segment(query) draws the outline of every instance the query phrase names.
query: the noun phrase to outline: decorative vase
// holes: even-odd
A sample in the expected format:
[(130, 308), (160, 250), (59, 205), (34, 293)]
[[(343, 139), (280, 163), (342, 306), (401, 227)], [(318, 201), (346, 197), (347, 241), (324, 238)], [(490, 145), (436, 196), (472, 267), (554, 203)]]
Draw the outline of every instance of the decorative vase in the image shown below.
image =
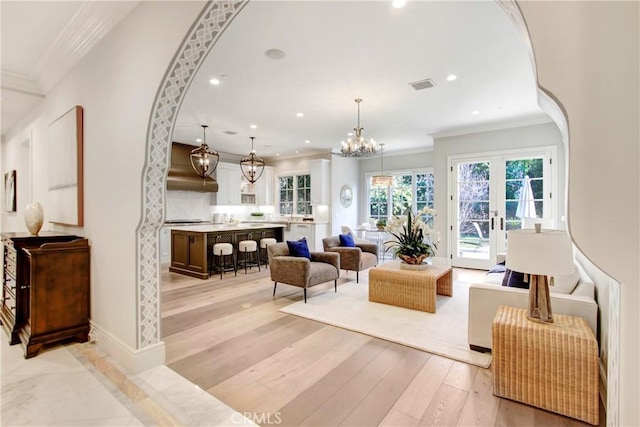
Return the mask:
[(26, 205), (24, 217), (26, 225), (29, 231), (33, 235), (37, 235), (41, 228), (43, 224), (44, 214), (43, 209), (40, 203), (35, 201)]

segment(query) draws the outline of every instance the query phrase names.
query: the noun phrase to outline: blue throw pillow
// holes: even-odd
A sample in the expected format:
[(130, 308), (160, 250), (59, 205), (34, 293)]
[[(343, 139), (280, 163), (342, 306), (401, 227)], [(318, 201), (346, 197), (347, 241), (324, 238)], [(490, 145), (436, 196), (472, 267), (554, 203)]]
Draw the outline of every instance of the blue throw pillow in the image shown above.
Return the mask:
[(289, 250), (290, 256), (301, 257), (305, 257), (311, 260), (311, 256), (306, 239), (307, 238), (303, 238), (297, 241), (286, 241)]
[(529, 289), (529, 283), (524, 282), (524, 273), (513, 271), (509, 269), (506, 269), (503, 279), (502, 286), (512, 287), (525, 289)]
[(340, 234), (339, 236), (340, 242), (340, 246), (349, 247), (356, 247), (353, 237), (349, 234)]

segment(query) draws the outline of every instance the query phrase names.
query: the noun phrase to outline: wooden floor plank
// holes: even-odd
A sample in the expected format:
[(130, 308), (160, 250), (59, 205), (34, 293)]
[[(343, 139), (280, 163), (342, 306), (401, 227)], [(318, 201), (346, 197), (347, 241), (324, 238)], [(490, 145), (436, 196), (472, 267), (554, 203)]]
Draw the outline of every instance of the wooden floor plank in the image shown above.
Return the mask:
[(420, 420), (431, 403), (453, 363), (453, 360), (436, 355), (432, 355), (429, 359), (393, 406), (393, 409), (401, 412), (413, 418)]
[(383, 420), (394, 404), (429, 358), (429, 354), (415, 349), (410, 349), (404, 358), (395, 365), (376, 385), (349, 415), (341, 423), (341, 425), (348, 426), (368, 426), (377, 425)]
[(283, 407), (278, 410), (281, 415), (282, 425), (287, 426), (299, 426), (301, 422), (333, 396), (364, 366), (365, 366), (389, 345), (388, 342), (373, 338), (368, 341), (357, 351), (313, 385), (302, 392), (298, 396)]
[[(275, 298), (268, 271), (224, 275), (223, 281), (216, 277), (205, 280), (169, 273), (166, 264), (161, 272), (162, 290), (162, 330), (168, 362), (182, 376), (188, 375), (204, 384), (216, 384), (206, 390), (238, 411), (273, 417), (278, 412), (282, 425), (312, 425), (333, 426), (338, 424), (396, 426), (433, 425), (547, 425), (580, 426), (579, 421), (492, 396), (490, 371), (353, 332), (278, 312), (280, 308), (302, 299), (302, 289), (279, 284)], [(453, 268), (454, 281), (480, 282), (485, 272)], [(309, 288), (309, 299), (324, 292), (333, 292), (333, 282)], [(354, 280), (355, 275), (342, 273), (338, 286)], [(600, 420), (607, 420), (604, 410)], [(427, 361), (420, 366), (422, 356)]]
[(535, 418), (534, 419), (535, 408), (521, 403), (505, 399), (501, 399), (497, 413), (495, 426), (502, 427), (516, 426), (521, 427), (533, 427)]
[(382, 352), (369, 363), (361, 369), (357, 373), (344, 387), (328, 400), (301, 423), (302, 426), (335, 426), (340, 424), (360, 403), (366, 396), (396, 364), (404, 359), (406, 354), (412, 349), (391, 343)]
[(466, 401), (459, 420), (458, 421), (458, 426), (490, 426), (495, 425), (500, 399), (492, 394), (492, 380), (491, 371), (487, 369), (478, 369), (478, 370), (470, 390), (469, 396)]
[(454, 387), (456, 387), (466, 391), (470, 390), (478, 371), (478, 367), (457, 361), (454, 361), (445, 378), (444, 383)]
[(420, 426), (452, 426), (456, 425), (469, 393), (458, 388), (450, 386), (446, 384), (442, 384), (434, 398), (419, 423)]

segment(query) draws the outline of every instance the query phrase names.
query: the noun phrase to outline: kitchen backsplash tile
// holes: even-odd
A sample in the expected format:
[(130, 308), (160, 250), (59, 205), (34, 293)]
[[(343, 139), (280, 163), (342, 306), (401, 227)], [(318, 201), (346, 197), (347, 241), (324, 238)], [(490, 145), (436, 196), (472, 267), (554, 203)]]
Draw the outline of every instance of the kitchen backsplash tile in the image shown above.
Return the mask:
[(203, 193), (187, 191), (166, 191), (166, 207), (165, 220), (178, 219), (195, 219), (210, 220), (211, 216), (209, 212), (211, 197), (210, 193)]

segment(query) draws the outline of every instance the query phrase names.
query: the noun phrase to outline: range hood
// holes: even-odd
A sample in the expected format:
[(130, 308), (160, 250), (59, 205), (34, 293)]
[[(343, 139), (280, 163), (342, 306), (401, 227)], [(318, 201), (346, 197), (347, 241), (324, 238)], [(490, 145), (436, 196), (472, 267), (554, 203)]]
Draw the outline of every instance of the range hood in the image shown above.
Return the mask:
[(207, 192), (218, 192), (218, 182), (212, 178), (208, 178), (204, 180), (196, 174), (191, 165), (190, 160), (190, 152), (196, 147), (191, 145), (173, 142), (171, 152), (171, 163), (167, 178), (167, 190), (173, 190)]

